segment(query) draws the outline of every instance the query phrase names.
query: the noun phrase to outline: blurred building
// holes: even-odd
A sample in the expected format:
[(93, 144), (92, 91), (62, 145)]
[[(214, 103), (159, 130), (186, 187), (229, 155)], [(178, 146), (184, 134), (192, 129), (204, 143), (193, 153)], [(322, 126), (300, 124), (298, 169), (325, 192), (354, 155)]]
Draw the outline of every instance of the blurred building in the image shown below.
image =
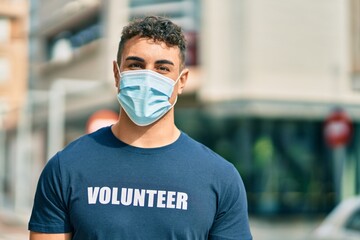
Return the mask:
[(2, 0), (0, 3), (0, 97), (0, 105), (1, 113), (7, 112), (6, 116), (3, 116), (3, 123), (5, 128), (14, 128), (18, 117), (18, 112), (22, 105), (25, 98), (25, 94), (27, 87), (27, 14), (27, 1)]
[[(241, 173), (248, 192), (249, 212), (259, 214), (316, 213), (329, 211), (341, 198), (360, 193), (360, 153), (359, 148), (360, 92), (359, 78), (360, 34), (360, 6), (358, 0), (295, 1), (267, 0), (228, 0), (224, 1), (210, 0), (129, 0), (125, 1), (111, 0), (32, 0), (30, 6), (29, 45), (29, 90), (26, 103), (18, 122), (14, 150), (5, 149), (7, 159), (15, 158), (17, 163), (8, 168), (6, 178), (15, 182), (4, 195), (9, 203), (5, 208), (23, 214), (30, 210), (36, 183), (43, 166), (50, 157), (72, 140), (89, 131), (87, 127), (95, 112), (105, 109), (118, 112), (118, 106), (112, 71), (112, 60), (116, 58), (117, 47), (122, 27), (132, 18), (152, 14), (166, 16), (183, 27), (188, 41), (187, 64), (190, 69), (190, 77), (186, 92), (179, 99), (175, 113), (177, 125), (190, 135), (216, 151), (234, 164)], [(350, 141), (341, 145), (329, 146), (324, 137), (324, 123), (334, 108), (342, 110), (352, 120)], [(341, 130), (341, 125), (336, 125), (335, 132)]]
[(27, 83), (28, 63), (27, 59), (28, 55), (28, 34), (27, 30), (28, 18), (28, 2), (24, 0), (1, 0), (0, 3), (0, 209), (11, 205), (11, 196), (13, 195), (16, 182), (14, 167), (16, 165), (15, 156), (17, 124), (20, 119), (20, 114), (26, 99)]
[[(33, 117), (33, 122), (35, 129), (41, 136), (39, 140), (40, 149), (44, 138), (48, 141), (42, 162), (44, 162), (67, 143), (85, 132), (88, 119), (96, 110), (107, 109), (117, 112), (119, 108), (116, 98), (116, 90), (112, 70), (112, 61), (116, 59), (117, 49), (122, 28), (130, 19), (150, 14), (160, 14), (170, 17), (185, 28), (190, 45), (187, 63), (190, 67), (196, 65), (196, 55), (195, 43), (197, 36), (197, 29), (195, 1), (150, 1), (125, 1), (109, 0), (105, 1), (91, 0), (68, 0), (46, 1), (36, 0), (32, 1), (30, 37), (31, 52), (30, 79), (30, 88), (35, 98), (31, 98), (33, 111), (37, 113)], [(186, 92), (193, 93), (198, 81), (194, 80)], [(193, 78), (197, 78), (198, 73), (195, 68)]]
[[(230, 0), (226, 1), (202, 1), (201, 54), (201, 66), (203, 70), (203, 79), (198, 96), (205, 107), (202, 116), (201, 127), (207, 126), (206, 134), (213, 136), (207, 143), (238, 166), (247, 187), (250, 212), (259, 214), (300, 213), (315, 213), (331, 209), (336, 202), (349, 195), (360, 194), (359, 121), (360, 117), (359, 64), (359, 42), (360, 6), (358, 0), (305, 1), (301, 0), (288, 1), (270, 0)], [(352, 127), (338, 122), (331, 126), (333, 135), (345, 133), (351, 134), (351, 141), (346, 144), (329, 145), (324, 137), (324, 122), (335, 109), (339, 109), (351, 119)], [(205, 133), (198, 133), (200, 137), (206, 141)]]

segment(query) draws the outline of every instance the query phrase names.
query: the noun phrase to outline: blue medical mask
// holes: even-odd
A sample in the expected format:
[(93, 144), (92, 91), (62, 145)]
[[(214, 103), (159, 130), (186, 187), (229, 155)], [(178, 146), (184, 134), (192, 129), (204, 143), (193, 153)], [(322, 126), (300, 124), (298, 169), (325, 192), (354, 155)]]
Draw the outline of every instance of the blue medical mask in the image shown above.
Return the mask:
[(150, 70), (133, 70), (129, 71), (120, 72), (120, 81), (119, 92), (117, 96), (119, 102), (122, 108), (136, 125), (141, 126), (146, 126), (152, 124), (163, 116), (175, 105), (177, 98), (173, 104), (170, 104), (169, 100), (173, 92), (175, 84), (176, 84), (182, 74), (182, 72), (176, 80), (176, 81)]

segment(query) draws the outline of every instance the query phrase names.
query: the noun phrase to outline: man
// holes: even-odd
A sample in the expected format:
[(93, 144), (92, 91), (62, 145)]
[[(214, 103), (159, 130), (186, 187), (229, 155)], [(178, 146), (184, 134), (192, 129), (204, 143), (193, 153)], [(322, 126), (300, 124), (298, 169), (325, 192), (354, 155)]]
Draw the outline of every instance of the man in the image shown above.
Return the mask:
[(207, 148), (180, 131), (174, 123), (174, 107), (178, 95), (182, 93), (188, 77), (189, 70), (185, 68), (185, 40), (180, 28), (167, 19), (159, 17), (146, 17), (132, 22), (123, 29), (117, 57), (117, 62), (113, 61), (113, 69), (121, 110), (118, 122), (110, 127), (103, 128), (94, 133), (81, 137), (56, 154), (45, 167), (39, 181), (32, 214), (29, 224), (30, 236), (31, 240), (54, 239), (79, 239), (83, 240), (98, 239), (110, 240), (115, 239), (237, 239), (252, 239), (248, 222), (246, 195), (242, 180), (234, 166)]

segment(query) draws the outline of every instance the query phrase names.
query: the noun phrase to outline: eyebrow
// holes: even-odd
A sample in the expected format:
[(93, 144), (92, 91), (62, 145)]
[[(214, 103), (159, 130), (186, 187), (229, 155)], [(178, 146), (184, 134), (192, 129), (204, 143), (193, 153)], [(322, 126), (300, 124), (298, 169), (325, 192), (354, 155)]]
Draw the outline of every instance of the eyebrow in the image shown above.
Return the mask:
[(171, 61), (167, 60), (163, 59), (165, 60), (158, 60), (154, 63), (159, 64), (169, 64), (174, 66), (174, 63)]
[(130, 56), (125, 59), (127, 61), (128, 60), (132, 60), (141, 62), (145, 62), (146, 61), (142, 58), (134, 56)]
[[(160, 60), (155, 61), (155, 64), (167, 64), (175, 66), (173, 65), (175, 65), (172, 61), (164, 59)], [(142, 58), (135, 56), (130, 56), (125, 59), (126, 61), (130, 60), (142, 62), (144, 62), (146, 61)]]

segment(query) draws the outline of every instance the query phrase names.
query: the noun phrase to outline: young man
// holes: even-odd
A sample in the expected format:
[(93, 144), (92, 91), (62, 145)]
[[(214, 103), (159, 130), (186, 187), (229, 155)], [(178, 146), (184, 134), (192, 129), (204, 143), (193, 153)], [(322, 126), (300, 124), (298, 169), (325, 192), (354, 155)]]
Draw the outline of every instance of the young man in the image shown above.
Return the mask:
[(185, 55), (185, 40), (180, 28), (167, 19), (159, 17), (147, 17), (133, 22), (124, 28), (118, 50), (117, 62), (113, 61), (113, 69), (121, 110), (118, 122), (112, 126), (103, 128), (92, 134), (81, 137), (56, 154), (45, 167), (39, 181), (32, 214), (29, 224), (30, 236), (31, 240), (72, 239), (80, 240), (103, 239), (225, 239), (242, 239), (247, 240), (252, 239), (248, 222), (246, 194), (242, 180), (234, 166), (207, 148), (180, 131), (174, 123), (174, 107), (178, 95), (182, 93), (186, 83), (189, 71), (184, 67)]

